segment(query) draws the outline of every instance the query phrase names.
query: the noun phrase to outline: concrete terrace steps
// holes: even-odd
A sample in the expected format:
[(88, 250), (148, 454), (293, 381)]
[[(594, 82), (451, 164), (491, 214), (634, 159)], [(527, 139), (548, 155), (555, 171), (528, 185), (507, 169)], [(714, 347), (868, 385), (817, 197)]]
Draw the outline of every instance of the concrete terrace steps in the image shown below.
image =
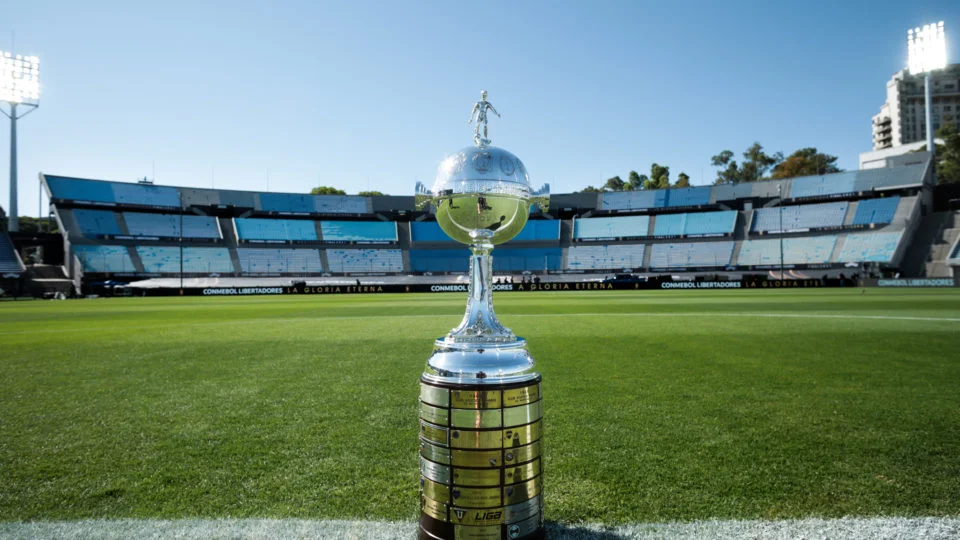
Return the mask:
[(958, 227), (958, 215), (960, 211), (948, 212), (944, 217), (931, 245), (924, 265), (925, 275), (929, 277), (951, 277), (953, 272), (947, 261), (952, 247), (960, 234), (960, 227)]

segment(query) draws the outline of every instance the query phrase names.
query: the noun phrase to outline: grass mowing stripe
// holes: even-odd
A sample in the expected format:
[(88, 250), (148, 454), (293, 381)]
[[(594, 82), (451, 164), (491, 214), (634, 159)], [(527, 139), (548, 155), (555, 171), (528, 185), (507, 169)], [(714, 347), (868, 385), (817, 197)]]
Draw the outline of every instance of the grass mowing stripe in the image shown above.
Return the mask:
[[(722, 315), (738, 317), (800, 318), (819, 319), (880, 320), (932, 322), (960, 322), (960, 318), (900, 316), (841, 314), (776, 313), (735, 312), (727, 312)], [(575, 317), (580, 316), (603, 317), (717, 317), (717, 312), (637, 313), (581, 312), (583, 313), (519, 313), (504, 315), (510, 318), (543, 317)], [(420, 314), (404, 315), (375, 315), (328, 316), (285, 318), (271, 318), (270, 321), (283, 322), (302, 322), (320, 320), (337, 320), (401, 318), (440, 318), (447, 319), (451, 317), (445, 314), (427, 315)], [(86, 328), (62, 329), (51, 328), (45, 329), (0, 332), (0, 335), (22, 335), (76, 331), (90, 331)], [(232, 326), (240, 324), (262, 324), (262, 319), (243, 321), (229, 321), (198, 323), (191, 323), (191, 326)], [(179, 327), (183, 324), (153, 325), (151, 329)]]
[[(960, 537), (960, 518), (902, 518), (873, 518), (811, 519), (768, 521), (727, 521), (711, 520), (685, 523), (633, 524), (619, 526), (589, 525), (570, 525), (546, 522), (547, 538), (564, 540), (643, 539), (681, 539), (696, 538), (737, 539), (828, 538), (838, 540), (882, 539), (917, 540), (951, 539)], [(69, 538), (128, 539), (178, 538), (185, 539), (250, 538), (331, 538), (346, 539), (407, 540), (416, 534), (416, 524), (407, 522), (345, 521), (340, 520), (322, 521), (310, 520), (238, 519), (198, 520), (93, 520), (71, 522), (0, 523), (0, 536), (11, 538), (52, 539)]]
[[(960, 511), (960, 401), (955, 382), (960, 379), (956, 322), (842, 318), (842, 314), (873, 317), (960, 318), (960, 291), (872, 292), (866, 296), (839, 291), (625, 294), (621, 295), (548, 293), (497, 297), (502, 320), (527, 339), (544, 376), (546, 505), (547, 520), (615, 525), (707, 519), (763, 519), (889, 515), (956, 516)], [(198, 517), (413, 520), (417, 512), (417, 380), (435, 339), (463, 315), (463, 294), (243, 299), (128, 299), (0, 304), (0, 329), (53, 331), (37, 335), (4, 335), (0, 380), (0, 521), (100, 518), (174, 519)], [(829, 317), (785, 317), (781, 314), (825, 315)]]

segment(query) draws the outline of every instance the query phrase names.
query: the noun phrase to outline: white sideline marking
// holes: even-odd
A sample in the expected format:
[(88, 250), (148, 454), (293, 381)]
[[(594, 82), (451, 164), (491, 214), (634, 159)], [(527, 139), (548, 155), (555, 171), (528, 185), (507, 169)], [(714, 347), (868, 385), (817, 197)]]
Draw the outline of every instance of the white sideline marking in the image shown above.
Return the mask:
[[(233, 538), (316, 538), (406, 540), (415, 536), (416, 524), (411, 522), (281, 519), (213, 519), (145, 520), (124, 519), (120, 520), (104, 520), (17, 522), (0, 523), (0, 537), (50, 539), (71, 538), (124, 539), (132, 538), (149, 539), (169, 538), (188, 539)], [(639, 539), (651, 538), (668, 539), (705, 538), (736, 539), (747, 538), (762, 539), (806, 538), (811, 539), (943, 539), (960, 537), (960, 518), (915, 518), (877, 517), (828, 519), (814, 518), (769, 521), (765, 520), (708, 520), (691, 522), (636, 524), (616, 526), (547, 523), (547, 537), (553, 539), (586, 540)]]
[(913, 321), (956, 322), (960, 322), (960, 318), (905, 316), (825, 314), (783, 313), (724, 312), (653, 313), (619, 313), (615, 312), (595, 313), (588, 313), (584, 312), (567, 314), (558, 313), (542, 314), (515, 314), (505, 315), (505, 317), (546, 317), (569, 316), (642, 316), (646, 317), (673, 316), (691, 316), (714, 317), (721, 315), (725, 316), (730, 315), (738, 317), (746, 317), (750, 316), (772, 318), (801, 318), (824, 319), (863, 319)]
[[(574, 317), (578, 316), (637, 317), (709, 317), (728, 316), (743, 317), (831, 319), (911, 321), (930, 322), (960, 322), (960, 318), (882, 315), (774, 313), (734, 312), (647, 312), (642, 313), (616, 312), (590, 313), (584, 311), (573, 313), (523, 313), (503, 315), (504, 319), (530, 317)], [(138, 326), (133, 328), (141, 330), (184, 327), (233, 326), (245, 324), (262, 324), (266, 322), (305, 322), (321, 320), (345, 320), (375, 318), (379, 319), (392, 318), (435, 318), (452, 319), (459, 316), (451, 314), (379, 314), (371, 315), (327, 316), (286, 318), (274, 317), (239, 320)], [(39, 328), (35, 329), (1, 332), (0, 335), (17, 335), (74, 332), (91, 332), (90, 328)], [(116, 328), (126, 330), (125, 326)]]

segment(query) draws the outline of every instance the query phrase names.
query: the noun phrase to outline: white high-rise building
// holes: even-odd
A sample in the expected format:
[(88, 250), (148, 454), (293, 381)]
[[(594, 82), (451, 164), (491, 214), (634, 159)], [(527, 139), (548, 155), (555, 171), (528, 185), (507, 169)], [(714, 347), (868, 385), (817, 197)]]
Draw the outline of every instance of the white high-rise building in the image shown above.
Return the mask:
[[(905, 69), (894, 74), (886, 86), (887, 98), (879, 113), (873, 117), (873, 150), (893, 148), (912, 143), (926, 140), (924, 93), (924, 77), (921, 75), (913, 76)], [(960, 64), (949, 64), (946, 69), (931, 73), (932, 93), (932, 115), (934, 132), (947, 123), (960, 124)]]

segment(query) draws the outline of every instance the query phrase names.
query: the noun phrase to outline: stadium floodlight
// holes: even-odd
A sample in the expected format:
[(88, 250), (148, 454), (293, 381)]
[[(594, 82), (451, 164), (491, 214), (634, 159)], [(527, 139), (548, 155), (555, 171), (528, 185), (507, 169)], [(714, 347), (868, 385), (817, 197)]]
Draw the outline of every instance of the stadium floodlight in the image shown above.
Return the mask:
[(908, 31), (908, 68), (911, 75), (924, 75), (925, 96), (924, 100), (927, 149), (933, 157), (935, 151), (932, 121), (931, 72), (936, 70), (945, 68), (947, 64), (946, 43), (943, 20), (935, 24), (929, 24)]
[[(18, 232), (17, 184), (18, 180), (17, 169), (17, 145), (16, 130), (17, 120), (36, 109), (39, 105), (40, 86), (39, 81), (39, 59), (35, 56), (15, 55), (9, 52), (0, 51), (0, 102), (6, 102), (10, 108), (10, 112), (2, 111), (11, 121), (10, 152), (10, 175), (9, 230), (13, 232)], [(30, 107), (18, 115), (18, 107)]]
[(908, 30), (908, 66), (911, 74), (916, 75), (945, 68), (947, 64), (945, 35), (944, 30), (944, 21), (933, 24), (927, 24), (920, 28)]

